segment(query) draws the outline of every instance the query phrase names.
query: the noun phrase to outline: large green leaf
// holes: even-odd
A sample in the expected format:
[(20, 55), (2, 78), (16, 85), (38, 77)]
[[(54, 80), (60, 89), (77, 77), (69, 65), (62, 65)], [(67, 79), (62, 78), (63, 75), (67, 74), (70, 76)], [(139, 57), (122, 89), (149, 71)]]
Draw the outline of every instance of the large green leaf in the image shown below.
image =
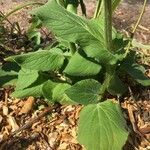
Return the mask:
[(101, 66), (100, 65), (93, 62), (89, 60), (88, 60), (82, 56), (78, 53), (76, 53), (76, 55), (75, 53), (69, 61), (69, 63), (65, 69), (64, 72), (65, 73), (72, 76), (89, 76), (98, 74), (101, 68)]
[(70, 88), (65, 91), (65, 92), (67, 95), (71, 100), (76, 102), (77, 103), (85, 105), (92, 103), (95, 103), (99, 101), (99, 94), (98, 94), (100, 90), (101, 84), (95, 80), (93, 79), (85, 79), (87, 80), (82, 80), (79, 82), (78, 82), (75, 84)]
[(45, 83), (46, 82), (48, 81), (49, 77), (46, 75), (42, 73), (39, 73), (39, 76), (36, 81), (27, 87), (23, 89), (15, 89), (15, 90), (12, 94), (13, 97), (22, 98), (30, 96), (39, 97), (43, 96), (43, 94), (42, 90), (43, 86)]
[(54, 48), (48, 51), (49, 50), (41, 50), (36, 52), (32, 52), (25, 54), (13, 56), (11, 56), (5, 59), (8, 61), (13, 61), (17, 62), (20, 66), (27, 69), (43, 71), (49, 71), (49, 70), (51, 71), (59, 69), (63, 64), (64, 60), (64, 57), (62, 52), (57, 48)]
[(114, 74), (111, 79), (108, 87), (108, 92), (113, 95), (117, 95), (120, 96), (126, 92), (127, 88), (124, 84), (119, 78), (116, 74)]
[(19, 98), (23, 98), (31, 96), (37, 97), (41, 97), (42, 95), (42, 88), (43, 84), (35, 86), (20, 90), (17, 90), (11, 94), (11, 96)]
[(127, 139), (128, 135), (128, 133), (125, 128), (126, 128), (126, 124), (120, 109), (119, 105), (109, 100), (106, 101), (98, 104), (92, 104), (85, 107), (83, 109), (80, 114), (79, 122), (78, 139), (80, 143), (84, 145), (87, 150), (121, 150)]
[(31, 70), (22, 68), (19, 72), (18, 75), (18, 79), (16, 85), (16, 90), (24, 89), (25, 88), (29, 86), (36, 81), (39, 76), (38, 71), (34, 70)]
[(51, 0), (43, 6), (40, 7), (36, 9), (32, 12), (33, 14), (38, 16), (44, 25), (46, 26), (55, 33), (58, 38), (58, 39), (62, 39), (67, 41), (68, 42), (72, 42), (77, 44), (81, 46), (86, 53), (88, 57), (92, 57), (97, 59), (99, 62), (104, 63), (108, 63), (115, 59), (116, 59), (114, 55), (109, 52), (106, 48), (104, 38), (104, 30), (103, 23), (99, 24), (94, 20), (88, 20), (84, 18), (80, 17), (75, 14), (69, 12), (63, 7), (59, 4), (59, 0)]

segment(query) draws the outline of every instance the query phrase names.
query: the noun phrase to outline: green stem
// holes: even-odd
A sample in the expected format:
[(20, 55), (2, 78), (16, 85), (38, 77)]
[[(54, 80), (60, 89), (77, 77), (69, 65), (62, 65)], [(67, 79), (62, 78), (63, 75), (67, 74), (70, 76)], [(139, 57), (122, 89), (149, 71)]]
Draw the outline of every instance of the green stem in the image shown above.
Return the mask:
[[(76, 15), (77, 11), (77, 7), (72, 4), (68, 4), (67, 7), (67, 11), (72, 12), (70, 13), (75, 13)], [(76, 52), (76, 47), (75, 43), (70, 42), (69, 45), (72, 55)]]
[(112, 77), (113, 77), (114, 72), (115, 70), (115, 66), (109, 66), (105, 67), (108, 68), (106, 70), (105, 79), (103, 83), (99, 93), (100, 97), (100, 100), (103, 99), (103, 98), (108, 87)]
[(105, 40), (106, 48), (110, 51), (112, 51), (112, 0), (104, 0), (104, 8), (105, 22), (105, 30), (104, 28), (105, 32)]
[[(104, 19), (105, 25), (104, 23), (105, 38), (105, 42), (107, 50), (109, 50), (112, 54), (112, 0), (103, 0), (104, 8)], [(108, 86), (109, 86), (110, 81), (114, 73), (115, 69), (115, 65), (111, 65), (109, 64), (104, 68), (106, 68), (106, 72), (104, 81), (100, 90), (100, 100), (104, 97), (105, 91), (106, 91)]]
[(132, 37), (130, 38), (132, 38), (129, 42), (126, 48), (125, 57), (127, 56), (131, 47), (133, 39), (134, 33), (135, 33), (138, 26), (139, 25), (145, 11), (146, 6), (147, 2), (147, 0), (144, 0), (143, 6), (141, 12), (137, 21), (132, 31)]
[(99, 13), (100, 15), (101, 7), (102, 0), (98, 0), (98, 1), (94, 15), (93, 19), (94, 18), (97, 18), (98, 16)]

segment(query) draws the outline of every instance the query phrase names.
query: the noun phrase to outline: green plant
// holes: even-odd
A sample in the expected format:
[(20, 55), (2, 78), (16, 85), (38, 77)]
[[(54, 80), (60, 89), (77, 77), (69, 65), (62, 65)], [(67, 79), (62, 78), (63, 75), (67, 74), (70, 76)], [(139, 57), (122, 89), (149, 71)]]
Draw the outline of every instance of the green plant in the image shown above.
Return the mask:
[[(85, 146), (87, 150), (120, 150), (126, 142), (128, 135), (125, 120), (122, 114), (119, 104), (107, 98), (107, 93), (118, 97), (124, 94), (127, 90), (128, 83), (124, 83), (124, 77), (129, 76), (134, 79), (134, 83), (146, 86), (150, 86), (150, 80), (144, 75), (145, 71), (145, 68), (136, 62), (136, 53), (131, 50), (126, 52), (127, 47), (130, 40), (125, 40), (122, 35), (115, 30), (112, 26), (112, 12), (116, 7), (119, 1), (117, 0), (103, 0), (102, 2), (99, 0), (94, 19), (86, 19), (75, 14), (77, 10), (78, 5), (82, 5), (83, 14), (86, 14), (83, 1), (71, 0), (50, 0), (48, 3), (32, 11), (32, 14), (36, 16), (40, 21), (40, 22), (54, 33), (57, 39), (58, 43), (54, 46), (45, 50), (38, 50), (38, 51), (20, 55), (12, 56), (5, 59), (6, 63), (1, 67), (0, 76), (1, 85), (9, 85), (13, 83), (15, 86), (15, 90), (11, 95), (15, 97), (24, 97), (31, 96), (39, 97), (43, 96), (47, 100), (52, 103), (58, 102), (62, 104), (82, 104), (84, 107), (80, 114), (78, 136), (79, 142)], [(6, 78), (7, 82), (3, 83)]]

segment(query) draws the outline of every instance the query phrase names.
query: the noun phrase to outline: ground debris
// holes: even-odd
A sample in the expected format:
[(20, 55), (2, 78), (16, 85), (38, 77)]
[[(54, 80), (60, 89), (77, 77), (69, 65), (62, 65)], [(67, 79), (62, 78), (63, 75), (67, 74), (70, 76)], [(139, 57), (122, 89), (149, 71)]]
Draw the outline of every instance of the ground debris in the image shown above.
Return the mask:
[[(3, 150), (13, 149), (16, 150), (22, 147), (25, 149), (30, 150), (38, 149), (43, 150), (47, 149), (52, 150), (81, 150), (84, 148), (80, 145), (79, 145), (76, 139), (77, 135), (77, 122), (79, 117), (79, 113), (83, 106), (59, 106), (56, 108), (51, 109), (52, 105), (47, 107), (47, 103), (41, 100), (41, 105), (38, 100), (33, 99), (33, 97), (29, 97), (29, 98), (25, 100), (8, 98), (7, 103), (8, 113), (4, 115), (2, 110), (0, 114), (0, 123), (1, 121), (0, 128), (0, 149)], [(32, 107), (26, 111), (26, 109), (23, 110), (23, 107), (28, 106), (29, 101), (32, 101)], [(5, 104), (5, 100), (0, 100), (0, 113)], [(50, 112), (49, 110), (52, 110), (52, 115)], [(40, 109), (33, 109), (35, 108), (42, 108)], [(19, 113), (23, 111), (25, 113)], [(48, 112), (49, 112), (46, 116), (45, 114)], [(33, 105), (33, 100), (34, 102), (34, 108)]]

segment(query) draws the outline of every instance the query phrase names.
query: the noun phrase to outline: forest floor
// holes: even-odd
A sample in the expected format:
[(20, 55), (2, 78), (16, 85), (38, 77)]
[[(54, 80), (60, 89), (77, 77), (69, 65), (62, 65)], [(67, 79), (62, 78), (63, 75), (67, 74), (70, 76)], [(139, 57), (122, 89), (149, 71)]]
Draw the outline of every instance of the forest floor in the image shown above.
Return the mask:
[[(9, 96), (11, 91), (10, 89), (8, 90), (1, 88), (0, 91), (0, 150), (68, 150), (84, 150), (83, 146), (79, 145), (76, 139), (77, 135), (77, 124), (80, 110), (82, 109), (82, 106), (71, 106), (73, 105), (65, 106), (59, 106), (55, 108), (52, 106), (48, 106), (47, 102), (42, 99), (36, 99), (31, 97), (24, 99), (15, 99)], [(123, 113), (127, 121), (128, 126), (130, 130), (130, 135), (127, 143), (124, 148), (124, 150), (150, 150), (150, 89), (144, 88), (136, 89), (136, 92), (129, 87), (130, 94), (124, 98), (121, 104), (123, 109)], [(128, 34), (137, 20), (141, 10), (142, 4), (142, 0), (124, 0), (118, 8), (113, 17), (113, 22), (115, 27), (119, 30), (126, 34)], [(135, 35), (136, 41), (146, 44), (150, 44), (150, 2), (148, 2), (143, 18), (141, 22)], [(11, 24), (7, 23), (5, 24), (10, 27), (14, 22), (18, 22), (22, 33), (26, 32), (29, 26), (30, 15), (27, 13), (31, 10), (31, 6), (26, 8), (12, 15), (8, 19)], [(27, 0), (0, 0), (0, 11), (6, 14), (12, 10), (17, 6), (24, 3)], [(142, 62), (143, 64), (147, 65), (147, 75), (150, 76), (150, 50), (138, 49), (137, 51), (144, 57)], [(86, 0), (88, 16), (91, 17), (93, 13), (95, 6), (95, 0)], [(11, 48), (16, 49), (22, 51), (22, 46), (21, 48), (14, 44), (7, 45)]]

